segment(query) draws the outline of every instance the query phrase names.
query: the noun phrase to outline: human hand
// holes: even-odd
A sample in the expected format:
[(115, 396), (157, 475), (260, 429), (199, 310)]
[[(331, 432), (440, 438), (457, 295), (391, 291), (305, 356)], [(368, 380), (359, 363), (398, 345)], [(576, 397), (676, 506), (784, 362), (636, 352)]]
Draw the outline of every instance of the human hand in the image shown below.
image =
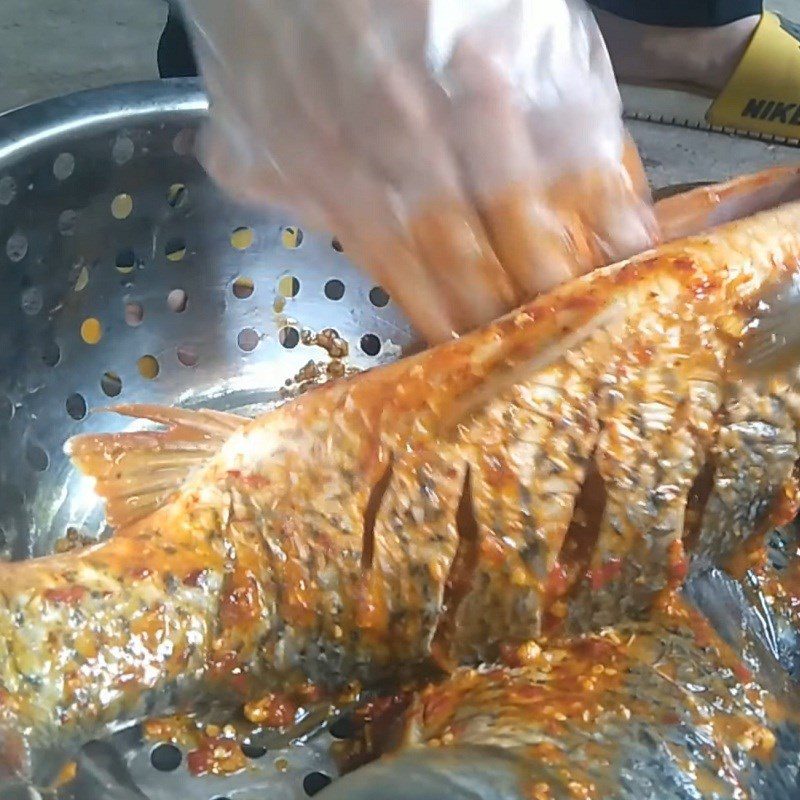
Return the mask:
[(211, 174), (234, 195), (254, 203), (290, 208), (305, 224), (333, 231), (353, 260), (368, 269), (404, 309), (420, 333), (430, 341), (443, 340), (491, 318), (570, 277), (646, 248), (655, 238), (655, 227), (639, 156), (623, 131), (619, 97), (606, 51), (589, 9), (577, 0), (230, 0), (184, 0), (193, 28), (199, 60), (213, 106), (204, 138), (204, 160)]

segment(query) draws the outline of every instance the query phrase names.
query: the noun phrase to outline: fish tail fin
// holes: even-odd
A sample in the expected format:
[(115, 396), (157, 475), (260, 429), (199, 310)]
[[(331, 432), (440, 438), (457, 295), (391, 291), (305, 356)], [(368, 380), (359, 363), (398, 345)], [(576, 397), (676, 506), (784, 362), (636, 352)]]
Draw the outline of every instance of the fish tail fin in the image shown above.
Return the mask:
[(107, 521), (118, 530), (150, 515), (167, 501), (193, 471), (213, 456), (230, 436), (247, 422), (244, 417), (210, 410), (195, 411), (151, 405), (118, 405), (110, 410), (125, 416), (162, 424), (166, 429), (103, 434), (89, 434), (77, 436), (68, 441), (65, 449), (75, 465), (86, 475), (96, 479), (96, 492), (107, 500)]

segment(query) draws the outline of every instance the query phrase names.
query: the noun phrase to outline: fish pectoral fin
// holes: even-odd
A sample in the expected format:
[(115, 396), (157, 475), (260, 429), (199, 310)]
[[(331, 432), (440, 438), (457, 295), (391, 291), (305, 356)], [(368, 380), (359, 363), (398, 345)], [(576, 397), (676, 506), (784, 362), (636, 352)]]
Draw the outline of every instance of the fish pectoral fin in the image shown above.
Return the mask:
[(77, 467), (86, 475), (96, 479), (96, 492), (107, 500), (107, 517), (109, 524), (118, 529), (139, 521), (161, 507), (185, 481), (191, 472), (212, 457), (232, 434), (249, 421), (245, 417), (209, 410), (195, 411), (151, 405), (118, 405), (111, 410), (121, 415), (162, 424), (166, 429), (103, 434), (87, 434), (74, 437), (67, 442), (65, 450)]

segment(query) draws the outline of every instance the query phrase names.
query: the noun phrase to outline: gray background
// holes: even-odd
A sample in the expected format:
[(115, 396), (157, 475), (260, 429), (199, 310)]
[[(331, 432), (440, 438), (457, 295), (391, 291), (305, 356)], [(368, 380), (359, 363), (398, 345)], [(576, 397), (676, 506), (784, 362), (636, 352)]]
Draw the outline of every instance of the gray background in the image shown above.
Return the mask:
[[(78, 89), (125, 81), (157, 77), (156, 47), (166, 14), (166, 5), (160, 0), (0, 0), (0, 110), (6, 110), (32, 101)], [(651, 179), (658, 186), (674, 182), (720, 178), (772, 164), (800, 161), (800, 150), (643, 123), (632, 123), (631, 128), (640, 144)], [(769, 6), (800, 22), (800, 0), (768, 0)]]

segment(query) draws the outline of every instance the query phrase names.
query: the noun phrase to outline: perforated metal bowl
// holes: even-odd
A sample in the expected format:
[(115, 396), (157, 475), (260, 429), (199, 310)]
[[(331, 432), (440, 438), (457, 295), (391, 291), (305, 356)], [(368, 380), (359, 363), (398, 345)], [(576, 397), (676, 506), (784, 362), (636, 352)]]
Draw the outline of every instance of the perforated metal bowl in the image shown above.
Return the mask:
[[(194, 135), (207, 110), (206, 98), (193, 81), (170, 81), (119, 86), (58, 99), (0, 116), (0, 554), (9, 559), (49, 553), (70, 528), (89, 538), (103, 533), (102, 508), (93, 492), (75, 473), (61, 450), (66, 439), (82, 431), (124, 429), (129, 422), (97, 411), (119, 402), (148, 402), (256, 413), (312, 374), (366, 368), (396, 357), (411, 340), (410, 327), (385, 293), (350, 263), (334, 239), (301, 231), (297, 220), (238, 207), (215, 188), (194, 157)], [(289, 748), (288, 768), (271, 753), (235, 779), (191, 778), (183, 765), (162, 773), (151, 765), (152, 743), (143, 744), (135, 729), (113, 738), (111, 748), (90, 751), (84, 760), (80, 796), (172, 798), (270, 798), (304, 796), (303, 779), (310, 769), (329, 769), (324, 737), (313, 744)], [(314, 335), (331, 327), (349, 344), (349, 356), (333, 363)]]

